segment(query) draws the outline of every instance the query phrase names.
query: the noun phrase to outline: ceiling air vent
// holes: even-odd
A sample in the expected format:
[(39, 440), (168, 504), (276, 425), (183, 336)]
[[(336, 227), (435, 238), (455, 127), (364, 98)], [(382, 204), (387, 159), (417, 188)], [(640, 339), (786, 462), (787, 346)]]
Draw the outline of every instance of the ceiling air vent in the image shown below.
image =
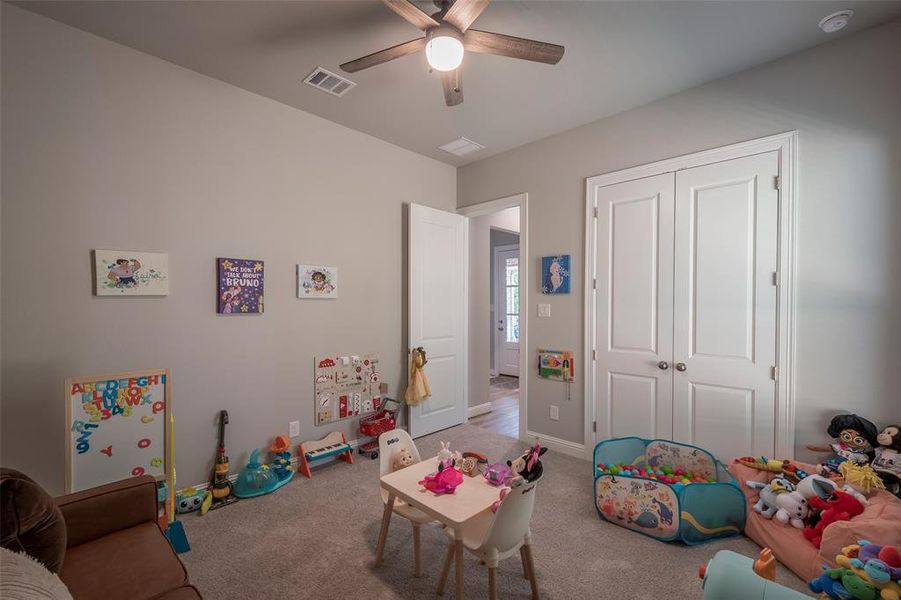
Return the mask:
[(458, 156), (461, 156), (469, 154), (485, 148), (485, 146), (464, 137), (459, 138), (441, 146), (439, 146), (439, 149)]
[(344, 95), (357, 84), (351, 81), (318, 66), (313, 72), (304, 79), (304, 83), (308, 84), (320, 90), (339, 97)]

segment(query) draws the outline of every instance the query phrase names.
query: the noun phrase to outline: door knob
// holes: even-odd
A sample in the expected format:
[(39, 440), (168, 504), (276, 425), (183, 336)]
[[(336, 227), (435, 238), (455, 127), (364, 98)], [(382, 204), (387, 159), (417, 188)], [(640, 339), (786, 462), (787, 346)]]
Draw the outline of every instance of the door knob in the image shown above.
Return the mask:
[(675, 366), (676, 370), (682, 372), (686, 371), (687, 367), (684, 363), (680, 362), (675, 364)]
[(662, 370), (666, 370), (670, 367), (669, 366), (668, 362), (664, 361), (661, 361), (657, 363), (658, 368)]

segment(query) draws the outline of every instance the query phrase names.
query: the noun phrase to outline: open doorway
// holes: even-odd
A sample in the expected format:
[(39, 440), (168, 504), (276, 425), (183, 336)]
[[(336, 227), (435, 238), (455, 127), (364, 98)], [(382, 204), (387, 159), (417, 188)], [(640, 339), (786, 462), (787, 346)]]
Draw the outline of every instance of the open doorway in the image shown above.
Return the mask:
[(515, 438), (520, 435), (520, 369), (522, 330), (523, 326), (520, 310), (521, 259), (520, 228), (520, 206), (514, 206), (471, 217), (469, 224), (470, 266), (469, 280), (470, 288), (469, 318), (470, 340), (470, 424)]

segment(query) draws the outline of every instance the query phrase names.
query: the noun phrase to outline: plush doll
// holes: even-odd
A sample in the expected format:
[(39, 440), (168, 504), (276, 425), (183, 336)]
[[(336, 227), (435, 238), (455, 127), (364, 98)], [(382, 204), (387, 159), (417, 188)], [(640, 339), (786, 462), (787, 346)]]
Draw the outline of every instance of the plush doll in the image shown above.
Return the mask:
[(817, 578), (809, 582), (809, 587), (813, 592), (823, 594), (830, 599), (841, 600), (853, 599), (858, 600), (877, 600), (878, 596), (874, 586), (866, 581), (849, 569), (844, 568), (824, 569), (824, 572)]
[(449, 448), (449, 442), (442, 441), (440, 450), (438, 452), (437, 457), (441, 463), (442, 462), (453, 458), (453, 454)]
[[(753, 509), (765, 519), (772, 519), (781, 508), (777, 502), (777, 497), (782, 494), (795, 492), (795, 486), (785, 479), (781, 477), (776, 477), (766, 484), (755, 481), (747, 481), (746, 484), (749, 488), (759, 490), (759, 498)], [(780, 520), (783, 524), (788, 522), (788, 517), (784, 520)]]
[(807, 516), (808, 512), (808, 502), (799, 492), (795, 491), (778, 494), (775, 499), (778, 509), (774, 517), (776, 521), (784, 525), (789, 523), (794, 527), (800, 529), (804, 528), (804, 520)]
[(833, 481), (827, 478), (817, 474), (812, 474), (805, 477), (797, 484), (796, 489), (805, 499), (809, 499), (815, 495), (823, 499), (828, 498), (837, 488), (837, 484)]
[(511, 468), (513, 472), (522, 477), (527, 482), (531, 482), (540, 478), (543, 473), (543, 467), (540, 458), (548, 449), (540, 447), (540, 442), (536, 441), (535, 445), (530, 448), (522, 455), (512, 461), (508, 461), (507, 465)]
[(871, 465), (859, 465), (849, 461), (843, 461), (839, 466), (839, 471), (846, 483), (846, 487), (850, 487), (865, 496), (869, 496), (881, 490), (886, 490), (885, 484)]
[(803, 531), (804, 536), (817, 548), (821, 546), (823, 532), (827, 526), (835, 522), (847, 520), (864, 512), (864, 505), (852, 495), (837, 489), (828, 500), (823, 500), (818, 497), (809, 498), (809, 506), (821, 510), (820, 517), (815, 527), (806, 527)]
[(875, 457), (872, 463), (873, 468), (882, 480), (888, 490), (897, 497), (901, 498), (901, 428), (897, 425), (886, 426), (877, 437), (878, 447), (875, 452)]
[(842, 554), (836, 557), (836, 563), (841, 567), (849, 570), (862, 579), (873, 586), (877, 591), (877, 597), (887, 600), (898, 600), (901, 593), (901, 587), (898, 583), (901, 571), (898, 567), (899, 559), (897, 546), (877, 546), (862, 540), (858, 546), (853, 545), (842, 549)]
[(415, 460), (408, 448), (401, 448), (395, 452), (392, 458), (392, 468), (394, 472), (414, 464)]
[(807, 449), (816, 452), (832, 452), (836, 455), (818, 466), (821, 475), (830, 476), (838, 473), (838, 465), (845, 460), (849, 460), (857, 464), (868, 464), (873, 457), (874, 448), (877, 444), (877, 430), (874, 424), (868, 420), (853, 414), (843, 414), (833, 417), (826, 431), (828, 435), (835, 440), (827, 446), (808, 445)]

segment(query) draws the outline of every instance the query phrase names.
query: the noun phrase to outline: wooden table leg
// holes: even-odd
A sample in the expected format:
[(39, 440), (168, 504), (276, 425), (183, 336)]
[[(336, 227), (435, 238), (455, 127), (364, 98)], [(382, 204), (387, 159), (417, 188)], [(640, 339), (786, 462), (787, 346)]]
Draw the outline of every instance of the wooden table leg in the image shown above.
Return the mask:
[(530, 578), (529, 573), (529, 568), (525, 552), (525, 544), (520, 547), (521, 560), (523, 572), (523, 576), (526, 580)]
[(489, 600), (497, 600), (496, 585), (496, 567), (489, 567), (488, 572)]
[(413, 535), (414, 557), (414, 569), (416, 577), (422, 577), (421, 557), (420, 548), (420, 525), (416, 523), (413, 523)]
[(378, 567), (382, 565), (383, 559), (383, 555), (389, 527), (395, 500), (394, 494), (389, 494), (384, 509), (378, 541), (374, 566)]
[(455, 554), (455, 545), (452, 541), (448, 546), (446, 557), (439, 579), (437, 590), (439, 596), (443, 595), (446, 583)]
[(463, 553), (464, 551), (462, 539), (455, 539), (454, 545), (455, 549), (455, 594), (456, 600), (464, 600), (464, 580), (463, 557)]
[(524, 549), (524, 555), (528, 568), (529, 578), (533, 600), (539, 600), (539, 597), (536, 574), (530, 544), (525, 544), (521, 547)]

